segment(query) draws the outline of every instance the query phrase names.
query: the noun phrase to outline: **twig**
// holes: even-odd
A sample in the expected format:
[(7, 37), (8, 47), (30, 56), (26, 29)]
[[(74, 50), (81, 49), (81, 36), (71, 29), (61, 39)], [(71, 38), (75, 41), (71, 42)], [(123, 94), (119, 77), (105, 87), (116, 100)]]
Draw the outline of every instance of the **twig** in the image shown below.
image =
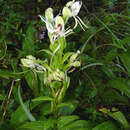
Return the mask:
[(2, 117), (0, 121), (0, 127), (3, 122), (5, 115), (7, 111), (8, 106), (10, 97), (11, 95), (14, 84), (14, 80), (13, 80), (11, 85), (8, 97), (6, 104), (6, 106), (2, 115)]

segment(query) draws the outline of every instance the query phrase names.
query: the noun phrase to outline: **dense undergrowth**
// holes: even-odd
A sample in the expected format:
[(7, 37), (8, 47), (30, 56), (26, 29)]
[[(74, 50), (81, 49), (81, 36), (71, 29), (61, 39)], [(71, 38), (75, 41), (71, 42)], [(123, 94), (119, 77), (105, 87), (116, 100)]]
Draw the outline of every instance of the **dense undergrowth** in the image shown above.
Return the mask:
[[(49, 0), (46, 2), (43, 0), (0, 0), (0, 130), (125, 130), (130, 129), (129, 123), (130, 121), (130, 8), (130, 0), (86, 0), (82, 1), (82, 6), (78, 15), (86, 25), (85, 31), (78, 25), (73, 31), (73, 33), (66, 38), (66, 45), (64, 48), (64, 63), (67, 64), (71, 58), (67, 59), (80, 50), (80, 54), (73, 61), (79, 64), (69, 66), (69, 71), (62, 76), (65, 69), (60, 66), (61, 62), (60, 58), (58, 59), (52, 57), (50, 53), (57, 49), (49, 46), (53, 44), (49, 42), (48, 31), (44, 22), (40, 19), (39, 14), (44, 16), (45, 10), (49, 7), (54, 8), (54, 16), (62, 14), (62, 10), (68, 1), (66, 0)], [(55, 76), (47, 82), (46, 77), (53, 72), (49, 70), (50, 65), (49, 67), (43, 64), (49, 74), (37, 72), (34, 68), (29, 69), (23, 66), (20, 59), (24, 59), (27, 55), (36, 57), (38, 63), (42, 61), (46, 64), (48, 59), (52, 60), (53, 65), (57, 67), (59, 64), (60, 71), (56, 69)], [(69, 87), (66, 89), (64, 94), (59, 96), (63, 86), (66, 86), (66, 80), (61, 79), (64, 77), (70, 79)], [(67, 27), (71, 26), (72, 29), (75, 24), (75, 20), (71, 17), (67, 22)], [(53, 61), (57, 61), (56, 65)], [(53, 87), (55, 91), (51, 91)], [(58, 51), (57, 55), (61, 53)]]

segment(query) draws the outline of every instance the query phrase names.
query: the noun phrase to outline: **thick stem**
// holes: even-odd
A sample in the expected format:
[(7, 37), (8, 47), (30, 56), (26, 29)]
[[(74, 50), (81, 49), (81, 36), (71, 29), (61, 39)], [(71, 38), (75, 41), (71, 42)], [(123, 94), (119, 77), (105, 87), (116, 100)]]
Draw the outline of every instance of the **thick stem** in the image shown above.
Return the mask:
[(56, 93), (52, 87), (49, 88), (51, 88), (52, 96), (54, 100), (52, 104), (52, 111), (55, 119), (57, 119), (57, 114), (56, 105), (57, 107), (56, 100), (56, 96), (57, 98)]

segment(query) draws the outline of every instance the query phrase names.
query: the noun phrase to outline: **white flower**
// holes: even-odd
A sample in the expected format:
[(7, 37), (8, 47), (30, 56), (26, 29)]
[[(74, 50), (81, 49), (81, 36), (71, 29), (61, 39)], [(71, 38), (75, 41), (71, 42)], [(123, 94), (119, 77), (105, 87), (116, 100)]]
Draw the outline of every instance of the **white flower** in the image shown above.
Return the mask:
[(53, 10), (50, 8), (48, 8), (45, 12), (45, 19), (43, 16), (39, 15), (39, 17), (40, 17), (42, 21), (46, 23), (46, 26), (48, 31), (48, 35), (52, 44), (53, 44), (56, 39), (60, 36), (64, 36), (64, 37), (73, 32), (72, 31), (71, 29), (65, 30), (64, 26), (65, 26), (63, 18), (60, 16), (59, 15), (54, 18), (53, 15)]
[(70, 10), (72, 14), (72, 16), (77, 16), (79, 12), (82, 5), (82, 2), (80, 1), (76, 1), (75, 3), (75, 0), (69, 2), (66, 4), (66, 8), (67, 6)]
[(68, 20), (69, 17), (73, 17), (75, 20), (75, 24), (74, 28), (76, 28), (78, 23), (79, 23), (79, 24), (83, 30), (84, 30), (83, 26), (87, 28), (87, 27), (83, 22), (78, 15), (79, 12), (82, 5), (82, 2), (80, 1), (76, 1), (75, 3), (75, 0), (71, 1), (66, 4), (66, 7), (64, 7), (62, 12), (64, 19)]
[(46, 71), (46, 68), (45, 68), (41, 65), (38, 63), (37, 62), (36, 58), (31, 55), (27, 55), (29, 56), (26, 56), (26, 58), (22, 58), (21, 61), (22, 65), (26, 67), (34, 69), (35, 68), (39, 71)]
[(30, 55), (28, 56), (25, 57), (27, 58), (23, 58), (22, 57), (21, 62), (23, 65), (23, 66), (31, 68), (35, 68), (35, 62), (36, 58)]

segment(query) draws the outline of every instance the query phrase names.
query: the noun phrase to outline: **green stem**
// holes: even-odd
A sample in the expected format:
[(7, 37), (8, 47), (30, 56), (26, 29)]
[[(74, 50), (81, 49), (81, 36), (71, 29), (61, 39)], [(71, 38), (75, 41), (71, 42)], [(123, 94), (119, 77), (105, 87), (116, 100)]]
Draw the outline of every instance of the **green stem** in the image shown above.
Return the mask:
[(62, 60), (63, 47), (62, 43), (61, 42), (60, 38), (58, 38), (58, 41), (61, 46), (59, 54), (60, 64)]
[(51, 87), (50, 86), (51, 90), (52, 96), (54, 100), (52, 103), (52, 111), (55, 119), (56, 118), (57, 120), (57, 116), (56, 105), (57, 107), (56, 101), (56, 97), (57, 97), (55, 92), (53, 88)]

